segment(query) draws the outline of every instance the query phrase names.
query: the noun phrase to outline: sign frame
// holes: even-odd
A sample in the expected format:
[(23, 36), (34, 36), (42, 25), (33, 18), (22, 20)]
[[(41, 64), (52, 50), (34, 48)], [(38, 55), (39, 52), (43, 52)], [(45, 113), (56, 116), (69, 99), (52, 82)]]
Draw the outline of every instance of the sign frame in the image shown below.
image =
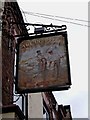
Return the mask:
[[(72, 84), (71, 85), (71, 80), (70, 67), (69, 56), (68, 47), (67, 32), (68, 31), (62, 31), (64, 32), (59, 31), (59, 32), (50, 33), (44, 34), (34, 35), (27, 37), (18, 38), (17, 40), (16, 49), (17, 52), (16, 55), (17, 53), (16, 57), (17, 55), (16, 60), (16, 69), (15, 84), (15, 89), (16, 93), (21, 93), (19, 94), (26, 93), (31, 93), (42, 92), (53, 91), (57, 91), (68, 90)], [(65, 39), (66, 53), (67, 62), (68, 74), (68, 83), (65, 85), (58, 85), (60, 86), (57, 85), (49, 87), (41, 88), (37, 88), (27, 89), (27, 88), (22, 90), (19, 86), (18, 83), (18, 73), (19, 69), (18, 71), (19, 65), (19, 46), (22, 41), (26, 40), (30, 40), (44, 37), (57, 36), (57, 35), (61, 35), (65, 38), (64, 41)]]

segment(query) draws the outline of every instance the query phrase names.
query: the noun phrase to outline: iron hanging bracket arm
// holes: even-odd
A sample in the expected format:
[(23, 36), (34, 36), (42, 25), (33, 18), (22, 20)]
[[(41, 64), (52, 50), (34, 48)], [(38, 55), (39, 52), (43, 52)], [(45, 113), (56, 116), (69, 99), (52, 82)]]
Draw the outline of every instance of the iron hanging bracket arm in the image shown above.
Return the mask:
[[(26, 27), (29, 26), (33, 26), (34, 28), (34, 33), (29, 33), (28, 31), (28, 34), (29, 36), (34, 35), (47, 33), (54, 32), (62, 31), (67, 29), (66, 25), (60, 25), (62, 26), (57, 25), (53, 25), (52, 22), (50, 25), (40, 24), (26, 23), (12, 22), (9, 24), (13, 25), (17, 24), (15, 25), (25, 25)], [(15, 37), (24, 37), (28, 35), (25, 34), (22, 34), (18, 35), (13, 36)], [(38, 28), (35, 27), (39, 26), (38, 27)]]
[(58, 28), (67, 29), (66, 25), (60, 25), (62, 26), (57, 25), (53, 25), (52, 22), (50, 25), (40, 24), (27, 23), (20, 23), (16, 22), (12, 22), (9, 24), (14, 24), (18, 25), (18, 24), (27, 26), (31, 25), (29, 26), (36, 26), (49, 27), (53, 27)]

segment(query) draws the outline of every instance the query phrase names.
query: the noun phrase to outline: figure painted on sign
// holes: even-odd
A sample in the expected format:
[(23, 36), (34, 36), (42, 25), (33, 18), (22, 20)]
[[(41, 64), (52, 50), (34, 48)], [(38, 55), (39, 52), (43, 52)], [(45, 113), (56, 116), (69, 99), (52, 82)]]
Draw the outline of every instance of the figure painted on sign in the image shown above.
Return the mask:
[(54, 62), (54, 74), (56, 79), (58, 79), (60, 76), (60, 59), (56, 60)]
[(52, 45), (47, 51), (48, 55), (48, 62), (49, 60), (48, 68), (52, 78), (53, 80), (53, 78), (57, 80), (60, 76), (60, 69), (61, 65), (60, 67), (61, 60), (59, 50), (59, 46), (56, 44)]
[(39, 75), (40, 73), (43, 78), (44, 81), (46, 78), (47, 73), (46, 75), (47, 71), (47, 61), (43, 54), (42, 54), (40, 50), (37, 51), (37, 55), (38, 67)]

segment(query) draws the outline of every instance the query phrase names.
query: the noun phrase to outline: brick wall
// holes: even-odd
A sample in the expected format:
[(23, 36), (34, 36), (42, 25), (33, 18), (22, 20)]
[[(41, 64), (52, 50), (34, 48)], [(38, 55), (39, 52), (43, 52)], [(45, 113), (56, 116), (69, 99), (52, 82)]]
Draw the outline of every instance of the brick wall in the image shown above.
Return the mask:
[[(3, 15), (2, 18), (3, 25), (2, 28), (2, 103), (3, 105), (12, 104), (13, 98), (13, 82), (14, 78), (13, 75), (13, 71), (14, 63), (13, 65), (14, 61), (14, 50), (12, 49), (14, 46), (14, 38), (12, 38), (11, 39), (10, 34), (12, 34), (11, 32), (10, 23), (9, 25), (11, 14), (8, 10), (4, 9)], [(6, 2), (5, 7), (8, 6), (8, 2), (7, 4)]]
[(5, 105), (12, 104), (13, 102), (13, 89), (14, 73), (14, 57), (15, 51), (14, 53), (15, 49), (15, 40), (14, 33), (19, 34), (19, 35), (24, 33), (25, 35), (25, 31), (27, 34), (27, 31), (25, 30), (25, 26), (23, 26), (15, 24), (13, 25), (9, 23), (12, 22), (24, 22), (18, 5), (16, 2), (9, 2), (9, 1), (4, 3), (4, 10), (2, 18), (2, 104)]
[(69, 119), (67, 120), (72, 120), (71, 112), (70, 107), (70, 105), (63, 106), (62, 104), (60, 105), (58, 105), (57, 101), (56, 101), (54, 96), (52, 92), (46, 92), (42, 93), (42, 94), (44, 106), (46, 108), (49, 115), (50, 120), (55, 120), (53, 119), (58, 120), (64, 120)]

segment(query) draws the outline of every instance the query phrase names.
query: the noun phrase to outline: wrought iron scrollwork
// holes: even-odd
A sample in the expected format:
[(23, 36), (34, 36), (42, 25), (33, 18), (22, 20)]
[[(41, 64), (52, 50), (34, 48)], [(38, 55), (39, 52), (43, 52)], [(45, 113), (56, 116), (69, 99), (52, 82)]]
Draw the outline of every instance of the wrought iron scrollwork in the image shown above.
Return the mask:
[[(26, 27), (31, 26), (35, 27), (34, 28), (34, 33), (28, 33), (28, 35), (34, 35), (32, 34), (36, 35), (34, 34), (38, 35), (36, 34), (42, 34), (46, 33), (50, 32), (48, 33), (52, 32), (56, 32), (60, 31), (58, 32), (63, 31), (67, 29), (66, 25), (60, 25), (62, 26), (57, 25), (53, 25), (52, 22), (50, 25), (40, 24), (26, 23), (22, 23), (12, 22), (9, 24), (13, 24), (14, 26), (14, 24), (19, 25), (17, 24), (21, 25), (25, 25)], [(13, 37), (25, 37), (25, 34), (20, 34), (22, 35), (17, 35)]]

